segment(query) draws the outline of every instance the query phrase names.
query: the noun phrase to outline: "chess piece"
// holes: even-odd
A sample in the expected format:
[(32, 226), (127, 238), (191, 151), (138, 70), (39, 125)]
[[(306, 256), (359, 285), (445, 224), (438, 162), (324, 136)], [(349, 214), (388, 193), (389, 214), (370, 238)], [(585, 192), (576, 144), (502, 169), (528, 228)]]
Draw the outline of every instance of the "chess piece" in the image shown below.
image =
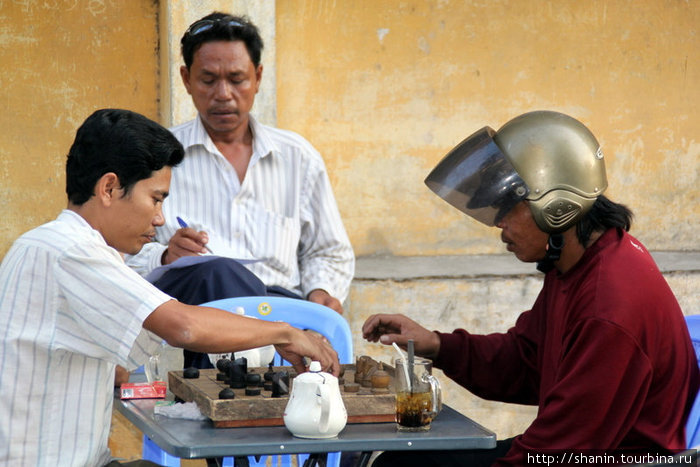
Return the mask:
[(235, 363), (243, 367), (243, 373), (246, 374), (248, 370), (248, 363), (246, 358), (244, 357), (239, 357), (232, 361)]
[(262, 393), (261, 392), (260, 388), (254, 387), (247, 387), (245, 390), (245, 395), (248, 396), (258, 396)]
[(226, 372), (228, 367), (231, 363), (230, 359), (223, 357), (225, 358), (219, 359), (216, 363), (216, 367), (220, 372), (224, 373)]
[(224, 357), (220, 359), (216, 362), (216, 367), (219, 371), (216, 376), (217, 381), (227, 382), (228, 378), (228, 369), (231, 364), (232, 363), (230, 359)]
[(369, 357), (365, 356), (360, 356), (356, 358), (355, 382), (359, 384), (362, 380), (366, 371), (367, 363)]
[(199, 369), (198, 369), (194, 367), (189, 367), (183, 370), (183, 377), (187, 379), (194, 379), (199, 378), (200, 372), (199, 374)]
[(359, 384), (364, 387), (371, 387), (371, 376), (376, 370), (378, 366), (378, 362), (374, 360), (368, 356), (361, 356), (356, 359), (356, 363), (355, 382)]
[(229, 384), (231, 388), (245, 388), (246, 384), (247, 365), (247, 361), (244, 356), (236, 359), (229, 365), (228, 372), (229, 380)]
[(362, 376), (360, 383), (362, 387), (366, 387), (368, 388), (372, 386), (371, 380), (373, 375), (379, 368), (379, 364), (374, 360), (370, 360), (366, 365), (365, 372)]
[(344, 388), (344, 392), (349, 393), (355, 393), (359, 392), (360, 386), (358, 383), (346, 382), (343, 387)]
[(246, 385), (249, 387), (257, 387), (262, 386), (262, 376), (258, 373), (247, 373), (246, 376)]
[(383, 368), (383, 364), (380, 363), (377, 369), (371, 376), (371, 381), (372, 393), (377, 394), (385, 394), (390, 392), (388, 388), (391, 382), (391, 376)]
[(264, 380), (268, 382), (271, 382), (274, 374), (273, 366), (273, 362), (271, 361), (268, 365), (268, 370), (264, 375)]
[(271, 397), (278, 398), (289, 394), (289, 376), (288, 372), (284, 371), (280, 371), (273, 375), (272, 384), (272, 392)]
[(235, 392), (230, 388), (224, 388), (219, 392), (218, 397), (220, 399), (234, 399), (235, 397)]

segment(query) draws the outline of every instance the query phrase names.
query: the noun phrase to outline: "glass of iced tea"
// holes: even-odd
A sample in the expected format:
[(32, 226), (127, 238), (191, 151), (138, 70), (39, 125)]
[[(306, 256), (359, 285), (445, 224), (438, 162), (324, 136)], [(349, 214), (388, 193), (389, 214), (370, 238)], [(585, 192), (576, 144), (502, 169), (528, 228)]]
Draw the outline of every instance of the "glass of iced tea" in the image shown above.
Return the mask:
[(410, 369), (405, 359), (395, 359), (396, 368), (394, 380), (396, 395), (396, 419), (398, 431), (409, 432), (429, 431), (432, 421), (439, 412), (442, 406), (440, 385), (438, 379), (431, 375), (432, 361), (416, 357)]

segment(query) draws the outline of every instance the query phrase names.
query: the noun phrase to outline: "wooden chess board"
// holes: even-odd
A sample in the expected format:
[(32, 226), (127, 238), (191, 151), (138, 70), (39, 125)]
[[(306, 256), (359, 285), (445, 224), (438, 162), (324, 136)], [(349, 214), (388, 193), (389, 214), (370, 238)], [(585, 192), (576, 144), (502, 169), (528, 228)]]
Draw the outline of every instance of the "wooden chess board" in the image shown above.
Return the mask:
[[(203, 414), (212, 420), (215, 427), (270, 426), (284, 425), (283, 415), (289, 395), (273, 398), (270, 390), (262, 390), (259, 396), (245, 396), (245, 389), (233, 389), (236, 395), (234, 399), (219, 399), (219, 394), (222, 389), (230, 387), (225, 382), (217, 380), (218, 370), (214, 369), (200, 370), (199, 378), (193, 379), (185, 378), (182, 371), (169, 371), (169, 388), (172, 393), (184, 401), (195, 401)], [(355, 382), (356, 364), (345, 364), (338, 383), (348, 416), (348, 423), (362, 423), (393, 422), (395, 418), (395, 394), (392, 383), (385, 393), (379, 393), (370, 386)], [(273, 371), (288, 371), (290, 379), (290, 393), (296, 373), (292, 367), (273, 367)], [(262, 375), (270, 370), (264, 367), (248, 368), (248, 373), (258, 373)], [(358, 392), (346, 392), (346, 385), (359, 387)], [(393, 375), (393, 368), (384, 368)]]

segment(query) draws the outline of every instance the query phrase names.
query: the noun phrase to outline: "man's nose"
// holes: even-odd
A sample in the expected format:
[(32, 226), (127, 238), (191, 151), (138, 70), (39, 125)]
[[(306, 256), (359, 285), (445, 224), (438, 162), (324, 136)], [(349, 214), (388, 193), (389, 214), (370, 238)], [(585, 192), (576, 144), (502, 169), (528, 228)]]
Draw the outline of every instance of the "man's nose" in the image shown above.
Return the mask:
[(225, 80), (220, 80), (217, 84), (215, 91), (215, 98), (218, 100), (230, 100), (232, 96), (232, 86)]
[(153, 225), (157, 227), (164, 225), (165, 222), (164, 217), (162, 213), (162, 208), (158, 208), (158, 209), (153, 219)]

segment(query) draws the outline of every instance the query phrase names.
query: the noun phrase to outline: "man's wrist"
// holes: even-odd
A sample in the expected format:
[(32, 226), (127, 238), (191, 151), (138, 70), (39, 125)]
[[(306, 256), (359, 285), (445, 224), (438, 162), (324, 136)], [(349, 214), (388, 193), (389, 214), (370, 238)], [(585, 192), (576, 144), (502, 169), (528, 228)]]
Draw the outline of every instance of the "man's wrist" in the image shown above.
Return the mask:
[(314, 288), (316, 289), (312, 289), (307, 295), (307, 300), (311, 298), (311, 296), (315, 294), (317, 295), (320, 293), (327, 295), (331, 295), (325, 290), (320, 288)]
[[(330, 284), (319, 284), (311, 287), (308, 292), (304, 295), (308, 301), (312, 295), (312, 294), (317, 293), (322, 293), (326, 295), (331, 297), (335, 297), (331, 287), (327, 286)], [(302, 287), (302, 292), (304, 289)]]

